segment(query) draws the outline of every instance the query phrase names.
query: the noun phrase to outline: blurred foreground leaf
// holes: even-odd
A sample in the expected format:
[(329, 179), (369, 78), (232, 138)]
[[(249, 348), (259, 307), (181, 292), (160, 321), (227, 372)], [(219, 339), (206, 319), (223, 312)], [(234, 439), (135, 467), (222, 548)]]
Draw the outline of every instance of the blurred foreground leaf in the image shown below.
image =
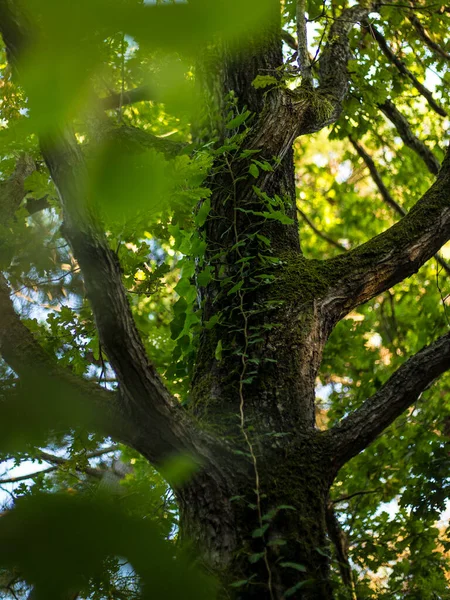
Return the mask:
[(79, 391), (62, 381), (45, 376), (32, 375), (24, 378), (13, 387), (5, 391), (0, 398), (0, 452), (16, 451), (32, 445), (45, 445), (52, 434), (62, 435), (77, 427), (93, 431), (99, 425), (95, 421), (95, 407), (89, 397), (89, 385), (86, 381), (86, 394), (83, 393), (83, 385), (79, 386)]
[(54, 495), (43, 495), (19, 499), (15, 507), (0, 519), (0, 565), (9, 568), (17, 568), (29, 583), (35, 587), (36, 600), (56, 600), (69, 591), (83, 591), (91, 577), (100, 577), (104, 568), (103, 563), (107, 557), (120, 557), (126, 559), (139, 577), (142, 599), (174, 599), (211, 600), (215, 597), (214, 584), (194, 569), (184, 556), (175, 557), (173, 544), (164, 541), (154, 523), (127, 515), (118, 503), (100, 494), (93, 498), (62, 494)]

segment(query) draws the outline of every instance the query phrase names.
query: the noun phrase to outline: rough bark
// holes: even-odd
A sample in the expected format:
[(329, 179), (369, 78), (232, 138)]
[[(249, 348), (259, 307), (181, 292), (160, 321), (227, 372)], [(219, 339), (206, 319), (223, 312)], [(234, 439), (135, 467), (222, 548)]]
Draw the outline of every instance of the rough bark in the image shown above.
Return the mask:
[(322, 308), (326, 313), (326, 317), (331, 325), (356, 306), (365, 302), (416, 272), (421, 265), (434, 255), (450, 237), (450, 152), (448, 151), (435, 182), (404, 218), (386, 231), (352, 251), (324, 262), (322, 268), (330, 268), (331, 279), (336, 278), (336, 283), (331, 284), (323, 293)]
[[(378, 189), (381, 196), (385, 203), (389, 205), (400, 217), (404, 217), (408, 212), (399, 204), (395, 200), (392, 196), (384, 183), (382, 178), (379, 173), (373, 160), (360, 143), (355, 140), (350, 136), (349, 139), (358, 154), (362, 159), (366, 165), (375, 184)], [(450, 267), (444, 259), (438, 254), (434, 255), (438, 262), (449, 275), (450, 273)]]
[(116, 255), (109, 245), (96, 216), (87, 205), (88, 194), (85, 185), (88, 177), (84, 159), (72, 133), (67, 130), (53, 133), (51, 137), (41, 141), (43, 155), (61, 198), (64, 217), (64, 233), (71, 245), (84, 277), (87, 295), (92, 307), (101, 342), (120, 383), (121, 394), (124, 404), (124, 410), (137, 415), (145, 415), (153, 421), (154, 432), (152, 442), (151, 459), (159, 463), (172, 454), (188, 450), (185, 435), (182, 431), (185, 426), (179, 408), (165, 388), (158, 374), (148, 360), (133, 319), (123, 283), (120, 265)]

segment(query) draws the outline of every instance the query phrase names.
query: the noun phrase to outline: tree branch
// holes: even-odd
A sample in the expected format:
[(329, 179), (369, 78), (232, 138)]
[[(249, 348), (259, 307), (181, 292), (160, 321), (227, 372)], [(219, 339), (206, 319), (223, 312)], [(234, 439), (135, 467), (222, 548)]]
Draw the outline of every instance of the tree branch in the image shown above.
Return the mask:
[(171, 454), (187, 450), (185, 426), (186, 420), (182, 418), (182, 410), (166, 389), (154, 367), (150, 364), (133, 319), (122, 279), (121, 269), (117, 256), (109, 247), (105, 234), (99, 227), (96, 219), (84, 202), (87, 195), (84, 184), (88, 177), (83, 157), (73, 134), (67, 130), (55, 133), (52, 137), (41, 141), (42, 152), (56, 186), (60, 194), (64, 217), (64, 231), (83, 274), (86, 290), (95, 318), (101, 342), (119, 382), (126, 410), (152, 423), (149, 444), (152, 461), (157, 465)]
[[(0, 273), (0, 353), (4, 359), (19, 376), (26, 378), (33, 372), (53, 374), (61, 386), (61, 393), (64, 389), (74, 391), (77, 397), (89, 399), (93, 409), (97, 414), (95, 418), (97, 423), (111, 435), (127, 443), (130, 439), (129, 433), (122, 415), (118, 419), (117, 408), (114, 404), (114, 394), (106, 392), (97, 386), (75, 377), (68, 371), (57, 366), (36, 341), (14, 310), (10, 295), (10, 290), (4, 277)], [(3, 218), (8, 219), (12, 217), (19, 206), (26, 192), (24, 185), (25, 179), (36, 170), (36, 164), (30, 155), (21, 155), (11, 176), (5, 181), (0, 184), (0, 195), (1, 209)]]
[(36, 165), (31, 155), (23, 154), (18, 159), (14, 170), (10, 177), (0, 183), (0, 211), (4, 221), (12, 218), (19, 207), (26, 193), (24, 186), (25, 179), (36, 170)]
[(131, 126), (122, 125), (119, 127), (106, 127), (102, 133), (103, 138), (114, 140), (122, 146), (125, 152), (128, 150), (134, 151), (152, 148), (163, 154), (170, 159), (179, 154), (188, 147), (188, 143), (174, 141), (170, 139), (159, 137), (147, 131)]
[(412, 133), (410, 125), (408, 121), (390, 100), (387, 100), (383, 103), (378, 105), (381, 110), (385, 115), (393, 124), (397, 130), (403, 142), (407, 146), (419, 155), (425, 163), (430, 172), (435, 175), (438, 173), (440, 165), (436, 157), (430, 149), (418, 138)]
[(56, 471), (59, 467), (57, 466), (54, 466), (32, 473), (25, 475), (0, 479), (0, 485), (8, 484), (11, 483), (15, 483), (28, 480), (29, 479), (33, 479), (43, 474), (47, 474)]
[[(56, 456), (40, 449), (37, 453), (36, 458), (55, 465), (58, 466), (63, 466), (71, 462), (67, 458)], [(109, 446), (109, 447), (97, 450), (86, 454), (86, 459), (97, 458), (104, 455), (118, 450), (118, 446)], [(79, 467), (77, 464), (76, 469), (94, 477), (99, 478), (104, 474), (101, 469), (97, 469), (89, 467)]]
[(381, 488), (377, 488), (373, 490), (363, 490), (355, 492), (351, 494), (345, 495), (331, 500), (332, 505), (337, 504), (342, 502), (346, 502), (349, 500), (359, 496), (364, 495), (371, 494), (379, 492)]
[(25, 201), (25, 206), (29, 214), (32, 215), (45, 209), (50, 208), (50, 204), (48, 200), (48, 194), (40, 198), (27, 198), (26, 203)]
[(374, 182), (378, 189), (384, 201), (398, 214), (403, 217), (407, 214), (406, 210), (396, 202), (389, 192), (382, 179), (377, 169), (373, 160), (370, 156), (360, 144), (349, 135), (349, 140), (358, 154), (362, 159), (366, 165)]
[(424, 348), (404, 363), (375, 394), (366, 400), (360, 408), (356, 410), (331, 429), (323, 433), (323, 439), (330, 444), (333, 454), (333, 465), (336, 471), (370, 444), (399, 416), (418, 399), (422, 392), (438, 377), (450, 368), (450, 333), (447, 333), (432, 344)]
[[(215, 467), (215, 456), (219, 452), (228, 452), (228, 447), (212, 436), (199, 430), (190, 416), (169, 393), (153, 365), (149, 361), (135, 324), (122, 280), (122, 271), (116, 254), (109, 246), (107, 238), (92, 208), (88, 202), (88, 171), (80, 148), (69, 126), (56, 126), (40, 139), (41, 151), (59, 195), (64, 215), (63, 230), (82, 272), (88, 299), (91, 305), (102, 346), (117, 377), (120, 393), (115, 396), (126, 421), (134, 432), (131, 443), (125, 440), (157, 467), (170, 457), (181, 453), (190, 455)], [(9, 59), (16, 73), (20, 49), (26, 44), (27, 36), (23, 21), (13, 12), (17, 7), (9, 0), (0, 1), (0, 30), (6, 45)], [(28, 337), (21, 331), (25, 338), (24, 346), (34, 347), (42, 364), (48, 366), (48, 361), (41, 348), (35, 348), (28, 331)], [(9, 356), (5, 359), (24, 367), (18, 355), (8, 344)], [(92, 390), (91, 383), (80, 379), (77, 384)], [(67, 378), (53, 367), (49, 372), (56, 377)], [(29, 364), (37, 364), (31, 352)], [(5, 333), (12, 342), (11, 333)], [(96, 399), (98, 394), (90, 393)]]
[(425, 29), (416, 15), (412, 13), (413, 14), (408, 15), (408, 18), (414, 26), (417, 32), (420, 37), (425, 43), (429, 48), (442, 58), (450, 62), (450, 54), (443, 48), (438, 44), (431, 39), (427, 33)]
[[(56, 456), (41, 450), (37, 452), (36, 458), (54, 465), (54, 466), (32, 473), (16, 477), (12, 477), (0, 479), (0, 485), (8, 483), (14, 483), (37, 477), (40, 475), (56, 471), (60, 466), (64, 466), (71, 462), (70, 460), (65, 458)], [(76, 465), (75, 470), (85, 473), (97, 479), (103, 477), (106, 471), (100, 469), (87, 466)], [(116, 446), (111, 446), (92, 452), (86, 454), (86, 459), (95, 458), (115, 451), (119, 448)]]
[(337, 116), (341, 110), (341, 104), (347, 94), (349, 83), (349, 76), (347, 70), (348, 63), (351, 58), (351, 54), (348, 36), (351, 30), (356, 23), (360, 23), (366, 19), (370, 13), (377, 9), (378, 4), (375, 2), (364, 6), (358, 5), (345, 9), (341, 14), (334, 22), (330, 29), (327, 42), (322, 54), (319, 59), (319, 74), (320, 84), (319, 91), (330, 96), (335, 101)]
[(384, 37), (373, 24), (367, 23), (365, 25), (377, 42), (381, 50), (388, 60), (395, 65), (399, 72), (410, 80), (413, 85), (427, 101), (429, 105), (435, 112), (441, 116), (446, 117), (447, 113), (445, 109), (438, 104), (434, 99), (432, 93), (422, 84), (418, 80), (414, 75), (392, 51), (389, 47)]
[(330, 286), (321, 301), (323, 313), (326, 317), (327, 326), (331, 328), (337, 321), (354, 308), (386, 290), (416, 272), (422, 264), (429, 260), (450, 237), (450, 149), (446, 155), (436, 181), (405, 217), (386, 231), (357, 248), (344, 254), (325, 261), (323, 267), (329, 275)]
[(105, 433), (133, 447), (136, 434), (120, 408), (117, 398), (118, 394), (104, 390), (97, 385), (75, 376), (68, 370), (57, 365), (53, 359), (46, 353), (20, 319), (15, 311), (10, 297), (9, 288), (4, 277), (0, 273), (0, 353), (9, 366), (21, 377), (25, 379), (34, 373), (43, 374), (47, 377), (52, 377), (61, 388), (61, 395), (65, 390), (87, 404), (94, 413), (94, 423)]
[(352, 56), (349, 41), (349, 34), (355, 24), (360, 23), (366, 19), (370, 13), (377, 9), (379, 3), (374, 2), (364, 5), (357, 5), (344, 9), (341, 14), (333, 23), (330, 29), (326, 43), (318, 62), (319, 86), (310, 97), (302, 101), (302, 97), (305, 93), (303, 86), (296, 90), (300, 101), (298, 107), (300, 114), (297, 136), (312, 133), (318, 131), (324, 127), (333, 123), (337, 120), (342, 110), (342, 103), (348, 93), (349, 83), (348, 63)]
[[(382, 179), (377, 169), (373, 160), (363, 147), (350, 136), (348, 137), (351, 143), (368, 168), (372, 178), (386, 204), (388, 204), (398, 214), (402, 217), (406, 215), (407, 211), (400, 205), (396, 202), (389, 192)], [(438, 263), (442, 266), (446, 273), (450, 275), (450, 267), (444, 259), (437, 253), (435, 257)]]
[(313, 86), (313, 81), (310, 61), (308, 49), (307, 34), (305, 9), (306, 5), (305, 0), (297, 0), (296, 5), (296, 14), (297, 36), (298, 43), (297, 50), (297, 59), (298, 65), (302, 78), (302, 85), (312, 88)]
[[(87, 168), (79, 146), (72, 131), (55, 126), (51, 133), (41, 137), (40, 142), (42, 154), (60, 196), (64, 217), (64, 231), (83, 274), (87, 295), (93, 311), (101, 342), (120, 384), (123, 409), (133, 416), (137, 423), (150, 425), (150, 432), (145, 455), (155, 464), (160, 464), (170, 455), (188, 450), (187, 418), (180, 407), (167, 391), (154, 367), (150, 364), (133, 319), (122, 279), (121, 269), (117, 256), (109, 247), (107, 239), (86, 201), (88, 176)], [(0, 27), (11, 63), (16, 69), (19, 59), (19, 54), (29, 35), (23, 22), (14, 10), (9, 0), (0, 0)]]
[(277, 90), (266, 96), (266, 103), (259, 122), (253, 129), (253, 135), (248, 141), (248, 147), (254, 149), (262, 149), (267, 156), (278, 156), (281, 160), (291, 148), (296, 138), (302, 135), (313, 133), (336, 121), (342, 111), (342, 103), (347, 93), (349, 85), (348, 62), (351, 58), (348, 35), (354, 25), (363, 20), (376, 8), (377, 2), (364, 6), (357, 5), (343, 10), (340, 16), (333, 23), (323, 52), (319, 60), (319, 87), (314, 89), (309, 85), (302, 85), (295, 90)]
[(106, 110), (117, 109), (124, 106), (144, 101), (155, 101), (155, 95), (151, 90), (150, 86), (146, 85), (144, 85), (128, 90), (123, 93), (115, 93), (99, 99), (99, 102), (102, 109)]
[(348, 541), (344, 531), (343, 530), (334, 511), (333, 504), (328, 501), (326, 509), (326, 519), (328, 534), (335, 548), (336, 558), (343, 584), (348, 590), (350, 600), (357, 600), (354, 587), (351, 567), (348, 554)]
[(96, 144), (112, 142), (120, 146), (123, 152), (141, 152), (147, 149), (154, 149), (163, 154), (168, 158), (172, 158), (178, 155), (189, 146), (187, 143), (174, 141), (168, 138), (159, 137), (148, 131), (132, 126), (122, 124), (118, 126), (112, 119), (98, 111), (93, 110), (87, 117), (87, 123), (90, 131), (90, 135)]
[(288, 32), (282, 29), (281, 33), (281, 37), (282, 39), (287, 45), (289, 47), (293, 50), (296, 51), (298, 50), (298, 45), (297, 41), (293, 35), (292, 35)]
[(348, 251), (345, 247), (338, 242), (334, 240), (324, 233), (318, 229), (314, 224), (307, 216), (304, 212), (297, 208), (297, 212), (301, 217), (314, 232), (318, 236), (331, 245), (342, 251)]

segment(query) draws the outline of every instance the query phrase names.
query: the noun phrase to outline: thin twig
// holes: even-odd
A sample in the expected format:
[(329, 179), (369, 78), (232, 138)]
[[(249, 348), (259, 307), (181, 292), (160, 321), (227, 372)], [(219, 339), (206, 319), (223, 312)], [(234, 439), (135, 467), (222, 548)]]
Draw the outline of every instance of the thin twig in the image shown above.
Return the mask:
[(378, 106), (380, 109), (396, 128), (404, 144), (418, 154), (425, 163), (431, 173), (436, 176), (439, 171), (441, 165), (433, 152), (413, 133), (409, 122), (401, 112), (397, 108), (391, 100), (387, 100)]
[(408, 14), (408, 18), (414, 26), (420, 38), (424, 41), (427, 46), (437, 54), (446, 60), (450, 62), (450, 54), (438, 44), (431, 39), (427, 33), (424, 27), (417, 17), (413, 14), (409, 15)]
[(334, 504), (340, 503), (346, 501), (347, 501), (355, 497), (364, 495), (371, 494), (378, 492), (382, 489), (381, 488), (377, 488), (373, 490), (364, 490), (356, 492), (353, 493), (345, 496), (340, 497), (330, 501)]
[(366, 21), (364, 24), (378, 44), (381, 50), (390, 63), (394, 64), (400, 73), (408, 78), (413, 85), (426, 100), (431, 108), (438, 114), (443, 117), (447, 117), (447, 111), (436, 102), (431, 91), (423, 85), (390, 48), (386, 40), (379, 30), (371, 23)]
[[(7, 478), (0, 480), (0, 485), (8, 483), (15, 483), (29, 479), (32, 479), (41, 475), (58, 470), (60, 467), (69, 463), (70, 459), (56, 456), (43, 451), (39, 451), (37, 458), (49, 463), (53, 463), (53, 466), (36, 472), (16, 477)], [(115, 445), (85, 454), (87, 459), (93, 458), (97, 458), (104, 455), (118, 450), (118, 446)], [(103, 476), (103, 470), (90, 467), (80, 467), (79, 465), (74, 468), (79, 471), (98, 478)]]
[(342, 251), (348, 250), (343, 245), (338, 242), (334, 240), (324, 233), (318, 229), (316, 227), (311, 220), (307, 217), (305, 213), (298, 208), (297, 207), (297, 212), (301, 217), (316, 234), (321, 238), (330, 244)]

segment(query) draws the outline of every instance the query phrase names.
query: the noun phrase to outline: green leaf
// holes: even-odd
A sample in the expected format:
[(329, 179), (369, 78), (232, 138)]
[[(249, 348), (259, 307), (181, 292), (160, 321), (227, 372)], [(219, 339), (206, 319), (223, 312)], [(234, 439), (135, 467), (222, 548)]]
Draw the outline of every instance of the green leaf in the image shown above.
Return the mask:
[(305, 566), (304, 565), (292, 562), (280, 562), (280, 566), (288, 568), (292, 568), (298, 571), (302, 572), (306, 572), (307, 570)]
[(242, 279), (236, 284), (228, 291), (227, 296), (228, 296), (235, 293), (241, 289), (244, 283), (244, 280)]
[(260, 552), (262, 553), (256, 553), (249, 556), (249, 562), (253, 564), (257, 562), (262, 558), (265, 556), (265, 552)]
[(305, 580), (307, 581), (303, 581), (299, 582), (287, 590), (286, 591), (284, 595), (286, 596), (284, 597), (290, 597), (294, 595), (297, 591), (304, 587), (309, 585), (315, 581), (313, 580)]
[(197, 281), (200, 286), (205, 287), (211, 281), (212, 275), (212, 267), (208, 265), (198, 274), (197, 279)]
[(252, 81), (252, 86), (256, 88), (256, 89), (260, 89), (273, 85), (277, 85), (279, 84), (278, 80), (274, 77), (269, 75), (259, 75)]
[(214, 355), (216, 360), (219, 361), (223, 360), (222, 359), (222, 340), (219, 340), (216, 347)]
[(249, 116), (250, 116), (251, 112), (247, 110), (246, 110), (239, 114), (228, 122), (226, 125), (227, 129), (235, 129), (237, 128), (245, 122)]
[(276, 210), (275, 211), (269, 212), (263, 212), (262, 214), (265, 218), (270, 219), (276, 220), (285, 225), (290, 225), (294, 223), (293, 219), (289, 217), (284, 213), (282, 211)]
[(123, 556), (138, 574), (144, 597), (150, 597), (151, 590), (163, 590), (167, 598), (209, 599), (215, 596), (214, 584), (197, 570), (180, 553), (175, 562), (172, 544), (164, 540), (153, 522), (128, 514), (122, 502), (99, 491), (93, 495), (47, 494), (39, 493), (29, 497), (19, 498), (12, 509), (0, 519), (0, 565), (9, 569), (18, 568), (26, 581), (33, 583), (37, 600), (66, 597), (68, 591), (82, 589), (86, 584), (86, 580), (105, 577), (105, 563), (111, 556)]
[(190, 456), (181, 454), (168, 459), (161, 465), (160, 470), (163, 477), (173, 486), (179, 486), (189, 481), (197, 470), (199, 466), (197, 462), (193, 460)]
[(45, 196), (45, 195), (55, 191), (49, 178), (49, 175), (45, 173), (37, 171), (35, 171), (25, 179), (24, 184), (24, 189), (28, 192), (32, 194), (35, 198), (39, 198)]
[(286, 545), (287, 541), (283, 539), (279, 538), (275, 538), (277, 539), (268, 540), (270, 541), (266, 544), (269, 546), (279, 546)]
[(209, 198), (206, 198), (201, 205), (199, 209), (195, 218), (195, 222), (198, 227), (202, 227), (205, 223), (208, 217), (211, 207), (211, 202)]
[(252, 537), (254, 538), (263, 537), (269, 526), (269, 524), (266, 524), (261, 527), (256, 529), (252, 532)]
[(245, 149), (244, 152), (243, 150), (239, 156), (239, 157), (243, 159), (247, 158), (261, 152), (261, 150), (259, 149)]
[(331, 558), (329, 553), (325, 551), (318, 547), (316, 547), (315, 550), (322, 556), (329, 558)]
[(231, 583), (230, 586), (231, 587), (237, 588), (242, 587), (248, 583), (250, 581), (247, 579), (243, 580), (241, 580)]
[(259, 175), (259, 170), (255, 163), (251, 163), (248, 170), (251, 175), (255, 178), (257, 178)]
[(257, 165), (259, 167), (264, 171), (268, 172), (272, 172), (273, 170), (273, 168), (271, 164), (266, 161), (263, 162), (256, 159), (253, 159), (253, 163)]
[(263, 242), (266, 246), (270, 246), (271, 244), (271, 243), (270, 239), (265, 236), (261, 234), (257, 234), (257, 239), (258, 239)]
[(219, 314), (214, 314), (205, 324), (205, 328), (207, 329), (211, 329), (220, 321), (221, 315)]

